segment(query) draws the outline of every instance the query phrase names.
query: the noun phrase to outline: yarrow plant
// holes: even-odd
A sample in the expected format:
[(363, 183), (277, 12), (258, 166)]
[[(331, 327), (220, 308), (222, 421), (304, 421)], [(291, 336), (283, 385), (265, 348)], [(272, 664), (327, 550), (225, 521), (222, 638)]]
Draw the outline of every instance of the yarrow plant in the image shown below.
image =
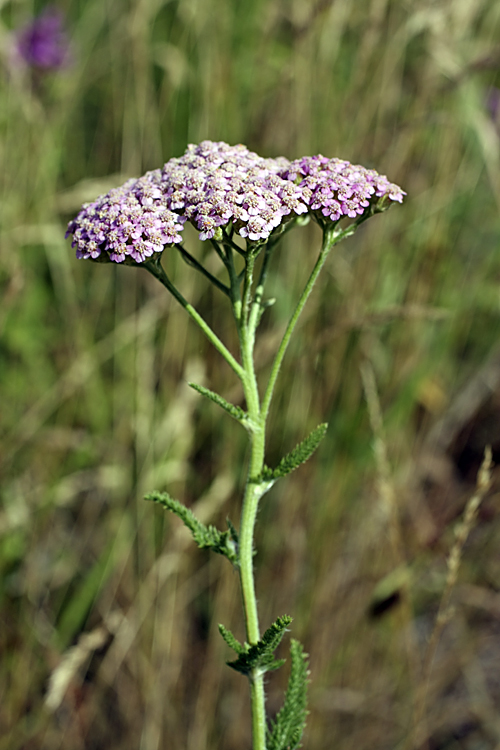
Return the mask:
[[(151, 492), (146, 497), (178, 515), (190, 530), (198, 546), (222, 554), (239, 570), (247, 639), (241, 643), (223, 624), (218, 627), (222, 636), (237, 658), (227, 664), (248, 677), (251, 694), (253, 750), (292, 750), (300, 746), (306, 718), (307, 657), (298, 641), (291, 640), (291, 670), (283, 706), (273, 720), (266, 718), (264, 674), (284, 664), (274, 653), (292, 620), (283, 614), (261, 634), (254, 581), (254, 530), (259, 502), (277, 481), (288, 474), (313, 455), (328, 427), (322, 423), (273, 468), (265, 464), (266, 424), (278, 376), (294, 327), (330, 252), (337, 243), (354, 233), (361, 222), (403, 200), (404, 191), (375, 171), (335, 158), (307, 156), (291, 162), (283, 158), (263, 158), (242, 145), (230, 146), (222, 142), (205, 141), (188, 147), (184, 155), (88, 203), (68, 226), (67, 235), (72, 235), (77, 258), (143, 267), (156, 277), (194, 320), (242, 382), (245, 398), (245, 409), (230, 403), (222, 396), (198, 384), (190, 383), (195, 390), (219, 406), (242, 426), (248, 435), (250, 457), (238, 528), (229, 521), (226, 531), (202, 524), (188, 508), (165, 492)], [(269, 264), (280, 238), (295, 226), (306, 223), (311, 217), (321, 227), (323, 236), (320, 252), (285, 330), (265, 384), (260, 385), (254, 363), (254, 346), (261, 317), (272, 302), (264, 297)], [(192, 305), (181, 294), (161, 264), (164, 252), (177, 252), (229, 299), (238, 335), (240, 354), (235, 357)], [(199, 231), (199, 239), (212, 244), (225, 270), (225, 282), (214, 276), (186, 250), (181, 241), (187, 221)]]

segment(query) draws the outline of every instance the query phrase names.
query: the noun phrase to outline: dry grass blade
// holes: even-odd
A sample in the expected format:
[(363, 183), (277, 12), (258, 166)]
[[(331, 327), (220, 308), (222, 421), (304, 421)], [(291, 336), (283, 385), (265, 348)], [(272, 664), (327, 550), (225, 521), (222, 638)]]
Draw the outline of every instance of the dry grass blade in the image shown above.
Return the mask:
[(62, 656), (60, 663), (54, 670), (50, 676), (45, 701), (45, 705), (50, 712), (56, 711), (62, 702), (69, 685), (77, 675), (82, 666), (89, 660), (94, 652), (104, 646), (116, 631), (122, 618), (121, 613), (111, 613), (107, 619), (106, 626), (102, 626), (80, 636), (76, 645), (67, 650)]
[(486, 446), (484, 454), (484, 458), (478, 473), (476, 491), (467, 502), (462, 519), (455, 529), (455, 540), (447, 560), (447, 573), (445, 585), (441, 598), (433, 629), (426, 648), (417, 698), (414, 720), (414, 727), (411, 747), (416, 748), (427, 747), (427, 737), (425, 716), (431, 673), (438, 644), (444, 629), (453, 616), (454, 610), (451, 600), (457, 581), (465, 544), (475, 524), (479, 508), (491, 486), (492, 480), (491, 470), (493, 465), (491, 446)]

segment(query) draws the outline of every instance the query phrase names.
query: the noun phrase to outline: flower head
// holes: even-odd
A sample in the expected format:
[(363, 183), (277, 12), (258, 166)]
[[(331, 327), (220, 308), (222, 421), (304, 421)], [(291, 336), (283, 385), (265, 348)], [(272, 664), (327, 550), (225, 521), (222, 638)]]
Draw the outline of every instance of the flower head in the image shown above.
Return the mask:
[(329, 159), (321, 155), (295, 159), (281, 175), (296, 183), (301, 192), (302, 198), (316, 215), (323, 220), (337, 221), (346, 216), (355, 219), (363, 215), (373, 203), (380, 208), (389, 201), (402, 202), (405, 192), (398, 186), (389, 182), (387, 177), (376, 172), (337, 158)]
[(72, 234), (77, 257), (129, 263), (141, 263), (162, 252), (165, 247), (180, 243), (184, 221), (190, 221), (198, 230), (200, 240), (221, 239), (223, 228), (230, 228), (250, 243), (264, 243), (281, 224), (309, 211), (321, 222), (336, 222), (344, 217), (358, 221), (369, 210), (381, 210), (392, 201), (402, 202), (405, 192), (376, 172), (339, 159), (328, 159), (320, 155), (302, 158), (291, 162), (283, 158), (262, 158), (242, 145), (230, 146), (223, 142), (204, 141), (198, 145), (190, 145), (183, 156), (169, 160), (162, 169), (147, 173), (144, 177), (129, 182), (85, 206), (76, 218), (69, 224), (67, 234)]
[(307, 212), (308, 208), (301, 198), (301, 191), (282, 177), (279, 173), (290, 163), (285, 159), (262, 158), (242, 145), (230, 146), (223, 142), (204, 141), (198, 145), (190, 145), (182, 157), (170, 160), (162, 169), (162, 180), (165, 186), (170, 208), (182, 212), (200, 232), (199, 238), (203, 240), (214, 238), (219, 228), (232, 223), (241, 236), (255, 242), (266, 240), (274, 229), (291, 213), (299, 214)]
[(181, 242), (181, 232), (186, 218), (171, 211), (167, 206), (159, 169), (146, 174), (142, 178), (129, 180), (122, 187), (114, 189), (89, 204), (85, 204), (76, 218), (69, 223), (66, 235), (72, 234), (77, 258), (132, 264), (141, 263), (161, 253), (166, 246)]
[(16, 48), (18, 56), (30, 67), (40, 70), (51, 70), (61, 68), (68, 61), (69, 51), (69, 41), (64, 28), (64, 21), (62, 13), (52, 6), (47, 6), (40, 15), (36, 17), (17, 33)]

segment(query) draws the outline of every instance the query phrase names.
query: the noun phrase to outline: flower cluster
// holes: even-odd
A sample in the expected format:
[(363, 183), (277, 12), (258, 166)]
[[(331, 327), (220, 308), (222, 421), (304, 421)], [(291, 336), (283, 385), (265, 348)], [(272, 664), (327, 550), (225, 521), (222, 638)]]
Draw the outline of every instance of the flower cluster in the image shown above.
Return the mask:
[(405, 194), (400, 187), (389, 182), (385, 176), (379, 174), (374, 170), (370, 170), (358, 165), (353, 165), (349, 162), (335, 158), (331, 159), (318, 155), (319, 156), (306, 157), (293, 161), (282, 174), (282, 176), (297, 183), (302, 197), (312, 211), (316, 212), (322, 217), (335, 222), (345, 216), (355, 219), (363, 215), (373, 200), (387, 199), (401, 203)]
[(180, 233), (186, 218), (171, 211), (167, 208), (162, 186), (160, 170), (155, 170), (136, 180), (130, 180), (121, 187), (112, 190), (92, 203), (85, 204), (75, 220), (69, 223), (66, 235), (72, 234), (77, 258), (119, 262), (140, 263), (163, 251), (165, 246), (180, 243), (182, 239)]
[(72, 234), (78, 257), (105, 260), (140, 263), (161, 252), (165, 246), (180, 243), (183, 224), (188, 220), (198, 229), (200, 240), (221, 240), (223, 228), (230, 227), (250, 243), (264, 243), (276, 228), (298, 215), (311, 212), (322, 222), (335, 222), (344, 217), (359, 219), (372, 204), (380, 206), (389, 201), (402, 201), (405, 193), (378, 173), (339, 159), (328, 159), (322, 156), (304, 157), (292, 162), (282, 158), (262, 158), (242, 145), (230, 146), (222, 142), (205, 141), (198, 145), (190, 145), (182, 157), (170, 159), (161, 170), (156, 170), (137, 180), (132, 180), (85, 206), (76, 218), (69, 224), (67, 234)]
[(197, 146), (190, 145), (182, 157), (170, 160), (163, 168), (162, 178), (167, 188), (169, 206), (172, 210), (180, 211), (198, 228), (201, 240), (210, 239), (216, 236), (218, 228), (233, 223), (240, 236), (254, 242), (266, 240), (274, 229), (280, 225), (285, 217), (293, 213), (297, 215), (307, 212), (308, 208), (302, 199), (301, 190), (280, 174), (290, 163), (285, 159), (266, 159), (250, 151), (242, 145), (232, 147), (222, 142), (205, 141)]

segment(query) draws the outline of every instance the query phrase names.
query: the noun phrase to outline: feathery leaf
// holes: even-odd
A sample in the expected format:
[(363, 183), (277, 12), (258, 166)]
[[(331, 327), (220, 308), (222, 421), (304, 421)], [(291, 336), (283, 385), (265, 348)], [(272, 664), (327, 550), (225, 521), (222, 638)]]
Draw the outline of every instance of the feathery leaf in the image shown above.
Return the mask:
[(281, 641), (288, 626), (292, 621), (291, 616), (285, 615), (280, 617), (267, 629), (258, 643), (251, 645), (245, 643), (244, 651), (240, 653), (237, 660), (228, 662), (228, 665), (237, 671), (250, 676), (257, 671), (261, 673), (277, 669), (284, 664), (285, 660), (281, 659), (275, 659), (274, 652)]
[(247, 420), (248, 416), (245, 411), (238, 406), (230, 403), (220, 395), (202, 386), (189, 381), (188, 385), (199, 393), (218, 405), (228, 413), (228, 414), (241, 423), (245, 422)]
[(235, 565), (239, 565), (238, 550), (238, 539), (233, 525), (231, 523), (228, 531), (221, 531), (212, 525), (208, 526), (199, 521), (191, 510), (165, 492), (151, 492), (146, 495), (145, 499), (158, 503), (178, 516), (184, 523), (191, 532), (194, 539), (200, 548), (208, 548), (227, 557)]
[(245, 646), (238, 641), (235, 637), (232, 632), (223, 625), (219, 623), (219, 631), (224, 640), (228, 646), (234, 650), (238, 655), (242, 654), (246, 652)]
[(299, 642), (292, 638), (291, 645), (291, 670), (285, 697), (284, 703), (267, 733), (267, 750), (295, 750), (300, 747), (302, 736), (306, 721), (307, 711), (308, 658)]
[(326, 432), (328, 425), (323, 423), (313, 430), (310, 434), (279, 462), (278, 466), (274, 470), (266, 467), (261, 478), (267, 480), (275, 480), (288, 474), (294, 470), (303, 463), (306, 462), (318, 447)]

